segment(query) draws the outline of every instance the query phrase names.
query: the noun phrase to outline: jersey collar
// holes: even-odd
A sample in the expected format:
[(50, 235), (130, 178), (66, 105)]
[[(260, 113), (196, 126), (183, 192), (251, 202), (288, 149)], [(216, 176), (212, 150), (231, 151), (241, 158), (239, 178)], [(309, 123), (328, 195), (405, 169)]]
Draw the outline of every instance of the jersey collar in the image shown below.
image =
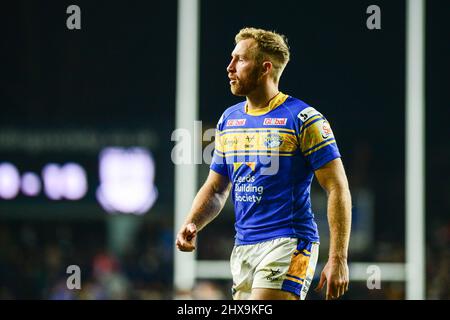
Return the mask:
[(258, 109), (259, 110), (248, 110), (248, 105), (246, 102), (244, 109), (245, 113), (249, 115), (256, 116), (264, 115), (265, 114), (276, 108), (285, 102), (288, 97), (288, 95), (284, 94), (280, 91), (276, 96), (269, 101), (269, 103), (266, 107)]

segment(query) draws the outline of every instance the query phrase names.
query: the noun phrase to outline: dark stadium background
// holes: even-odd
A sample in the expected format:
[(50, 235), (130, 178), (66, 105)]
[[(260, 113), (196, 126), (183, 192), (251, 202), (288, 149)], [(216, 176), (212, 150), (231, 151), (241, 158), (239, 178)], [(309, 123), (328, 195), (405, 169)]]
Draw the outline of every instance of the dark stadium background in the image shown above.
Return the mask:
[[(174, 202), (174, 166), (171, 161), (171, 134), (175, 127), (177, 1), (58, 1), (12, 1), (3, 5), (0, 14), (0, 162), (14, 163), (20, 171), (39, 171), (45, 163), (76, 161), (87, 170), (89, 189), (85, 197), (77, 201), (52, 201), (43, 195), (33, 198), (19, 195), (13, 200), (0, 199), (0, 299), (173, 299), (173, 230)], [(350, 262), (404, 262), (405, 181), (405, 1), (201, 1), (200, 66), (200, 119), (204, 129), (213, 127), (224, 109), (240, 100), (230, 94), (225, 71), (233, 45), (234, 36), (243, 26), (255, 26), (278, 31), (288, 36), (292, 58), (281, 80), (280, 89), (318, 108), (331, 121), (346, 167), (352, 193), (364, 189), (374, 197), (371, 244), (366, 250), (350, 256)], [(449, 2), (444, 0), (427, 1), (426, 30), (426, 216), (427, 299), (449, 299), (450, 181), (449, 115), (450, 27), (448, 23)], [(44, 133), (93, 132), (98, 135), (132, 133), (144, 131), (152, 137), (146, 146), (154, 157), (156, 168), (155, 184), (159, 194), (155, 205), (143, 216), (125, 216), (138, 226), (124, 251), (117, 256), (111, 248), (111, 220), (124, 217), (106, 213), (95, 200), (95, 189), (98, 184), (98, 150), (56, 147), (43, 150), (23, 147), (23, 143), (9, 144), (5, 131), (40, 136)], [(225, 260), (229, 258), (233, 241), (233, 215), (229, 208), (200, 235), (199, 258)], [(367, 290), (365, 283), (353, 283), (346, 299), (403, 299), (405, 295), (404, 283), (384, 283), (381, 290)], [(230, 281), (200, 281), (194, 293), (194, 297), (205, 298), (205, 293), (229, 300)], [(72, 264), (81, 266), (83, 290), (74, 292), (65, 291), (66, 267)], [(74, 31), (66, 29), (66, 8), (71, 4), (79, 5), (82, 13), (82, 29)], [(381, 30), (368, 30), (366, 9), (371, 3), (381, 7)], [(203, 181), (209, 166), (202, 164), (198, 184)], [(323, 297), (310, 291), (309, 299), (319, 299)], [(107, 272), (110, 278), (105, 282), (102, 274)], [(114, 142), (105, 141), (101, 148)]]

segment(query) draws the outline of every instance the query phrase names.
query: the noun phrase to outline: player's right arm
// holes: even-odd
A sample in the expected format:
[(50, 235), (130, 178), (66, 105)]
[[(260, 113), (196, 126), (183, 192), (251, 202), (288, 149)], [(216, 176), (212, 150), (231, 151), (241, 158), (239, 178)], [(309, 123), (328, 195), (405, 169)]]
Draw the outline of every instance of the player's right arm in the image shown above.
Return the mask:
[(184, 223), (177, 234), (176, 245), (180, 251), (193, 251), (195, 248), (196, 238), (197, 232), (201, 230), (219, 214), (223, 207), (229, 194), (231, 188), (231, 184), (228, 177), (210, 170), (208, 177), (194, 199), (191, 209)]

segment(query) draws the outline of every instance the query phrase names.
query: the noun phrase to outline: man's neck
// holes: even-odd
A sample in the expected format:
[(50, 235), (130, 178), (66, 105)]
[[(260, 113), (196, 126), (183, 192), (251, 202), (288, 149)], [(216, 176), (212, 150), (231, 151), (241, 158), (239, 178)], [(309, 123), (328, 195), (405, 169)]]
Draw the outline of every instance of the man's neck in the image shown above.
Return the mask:
[(279, 93), (278, 87), (274, 85), (275, 86), (270, 86), (262, 88), (262, 90), (256, 91), (247, 96), (247, 107), (249, 111), (255, 111), (262, 108), (267, 107), (267, 106), (272, 99)]

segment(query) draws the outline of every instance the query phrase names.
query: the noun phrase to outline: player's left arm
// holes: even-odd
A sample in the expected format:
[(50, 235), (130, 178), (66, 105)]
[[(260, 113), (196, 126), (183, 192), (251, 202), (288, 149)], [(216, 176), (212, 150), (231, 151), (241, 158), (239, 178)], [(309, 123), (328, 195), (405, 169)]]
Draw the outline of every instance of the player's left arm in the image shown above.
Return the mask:
[(323, 270), (316, 291), (321, 290), (327, 281), (326, 299), (336, 299), (342, 296), (348, 290), (349, 282), (349, 273), (347, 261), (351, 224), (351, 197), (345, 172), (342, 162), (340, 158), (336, 158), (315, 171), (315, 175), (319, 183), (327, 193), (328, 197), (328, 220), (330, 232), (330, 245), (328, 261)]

